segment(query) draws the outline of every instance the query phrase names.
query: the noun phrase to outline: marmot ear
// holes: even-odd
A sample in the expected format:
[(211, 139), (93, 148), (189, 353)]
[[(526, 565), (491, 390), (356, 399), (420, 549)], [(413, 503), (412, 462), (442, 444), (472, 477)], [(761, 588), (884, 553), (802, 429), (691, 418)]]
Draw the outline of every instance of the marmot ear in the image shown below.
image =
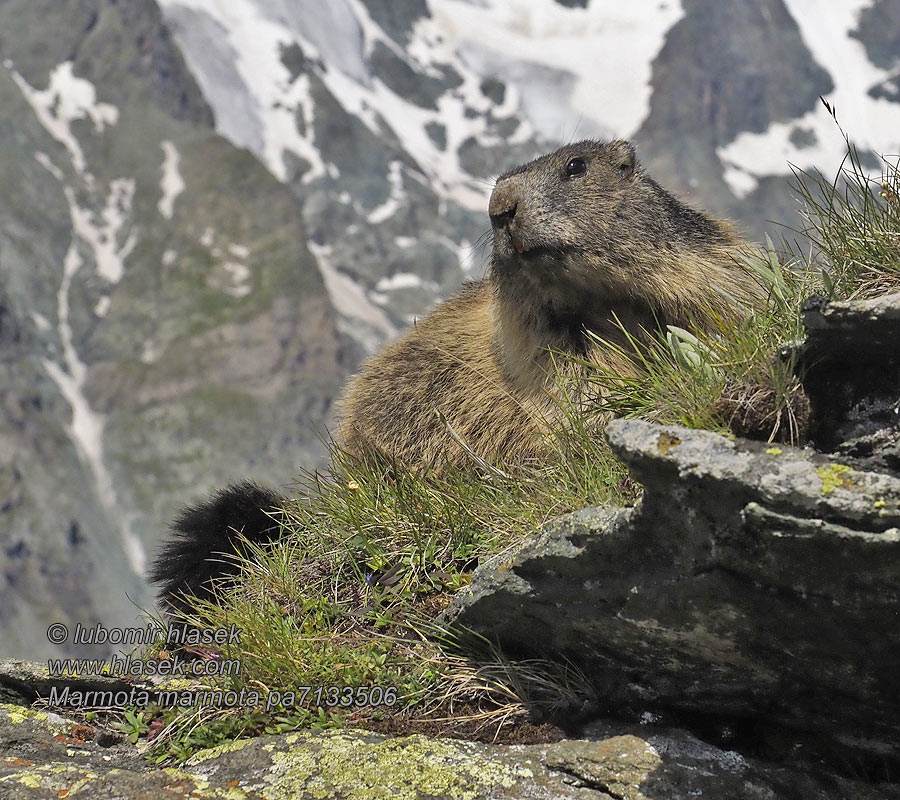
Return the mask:
[(609, 148), (610, 158), (615, 169), (621, 174), (623, 178), (629, 178), (634, 174), (637, 164), (636, 150), (634, 146), (631, 142), (624, 140), (616, 140), (610, 143)]

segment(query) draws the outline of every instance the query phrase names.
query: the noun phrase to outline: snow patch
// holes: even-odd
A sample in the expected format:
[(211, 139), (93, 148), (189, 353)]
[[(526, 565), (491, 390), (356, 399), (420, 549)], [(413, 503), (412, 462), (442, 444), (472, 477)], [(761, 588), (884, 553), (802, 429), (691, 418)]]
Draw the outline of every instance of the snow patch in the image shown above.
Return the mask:
[(758, 185), (758, 180), (751, 174), (739, 168), (729, 164), (724, 171), (723, 178), (736, 197), (743, 198), (750, 194)]
[(94, 306), (94, 314), (99, 317), (105, 317), (111, 305), (111, 299), (109, 295), (102, 295)]
[(149, 339), (144, 342), (140, 358), (141, 362), (148, 365), (153, 363), (158, 359), (160, 352), (155, 342)]
[[(69, 294), (73, 278), (83, 263), (74, 237), (64, 259), (62, 280), (57, 295), (57, 326), (62, 349), (63, 365), (46, 358), (42, 360), (44, 368), (72, 409), (72, 418), (67, 428), (70, 437), (83, 461), (91, 472), (100, 501), (112, 521), (120, 518), (112, 477), (106, 467), (103, 456), (103, 439), (104, 417), (93, 411), (84, 392), (88, 368), (80, 359), (74, 345), (70, 319)], [(143, 576), (146, 564), (146, 557), (142, 544), (126, 522), (122, 522), (119, 527), (125, 552), (135, 573)], [(72, 193), (67, 186), (67, 196)]]
[(375, 289), (378, 292), (386, 292), (401, 289), (418, 288), (424, 285), (423, 279), (418, 275), (411, 273), (395, 273), (394, 275), (380, 279), (376, 284)]
[(367, 219), (370, 224), (380, 224), (395, 214), (401, 202), (407, 197), (403, 186), (402, 165), (400, 161), (394, 160), (389, 163), (387, 177), (390, 188), (390, 193), (388, 199), (369, 213)]
[(468, 275), (475, 268), (477, 260), (476, 255), (477, 255), (476, 248), (467, 238), (458, 243), (445, 236), (439, 236), (438, 241), (445, 246), (455, 254), (461, 270)]
[(35, 154), (35, 160), (55, 178), (60, 182), (64, 182), (64, 174), (53, 162), (51, 158), (45, 153), (38, 150)]
[(115, 125), (118, 119), (118, 109), (111, 104), (97, 102), (95, 86), (88, 81), (73, 74), (73, 62), (67, 61), (58, 65), (51, 71), (47, 89), (39, 90), (31, 87), (15, 69), (10, 70), (13, 79), (45, 129), (69, 151), (76, 172), (83, 176), (86, 171), (85, 159), (80, 145), (71, 130), (71, 123), (78, 119), (90, 119), (95, 131), (101, 133), (107, 125)]
[[(429, 4), (433, 18), (420, 20), (415, 34), (425, 40), (418, 55), (446, 48), (454, 55), (463, 54), (469, 70), (497, 77), (516, 89), (526, 118), (543, 137), (553, 140), (570, 139), (600, 130), (628, 137), (638, 129), (649, 111), (652, 63), (664, 43), (667, 31), (684, 15), (680, 1), (654, 5), (651, 13), (644, 3), (590, 3), (587, 8), (567, 8), (558, 3), (527, 0), (496, 0), (476, 4), (460, 0), (432, 0)], [(560, 92), (547, 91), (547, 76), (555, 74)]]
[(52, 326), (46, 317), (37, 312), (32, 311), (31, 314), (32, 319), (39, 331), (44, 332), (50, 330)]
[(161, 263), (163, 267), (168, 267), (172, 265), (177, 258), (177, 252), (173, 249), (166, 249), (163, 253), (161, 259)]
[[(326, 245), (319, 245), (310, 241), (307, 246), (316, 259), (331, 301), (338, 313), (344, 317), (360, 321), (371, 327), (387, 340), (397, 335), (396, 328), (384, 312), (372, 303), (361, 286), (348, 276), (340, 272), (331, 262), (332, 248)], [(368, 336), (360, 340), (369, 352), (374, 350), (380, 342), (374, 341)]]
[(225, 293), (237, 298), (241, 298), (251, 293), (252, 288), (249, 282), (251, 275), (251, 270), (245, 265), (241, 263), (227, 261), (222, 263), (222, 267), (228, 275), (232, 284), (223, 288)]
[(175, 201), (184, 190), (186, 185), (179, 171), (180, 156), (175, 146), (171, 141), (166, 140), (161, 142), (161, 146), (164, 156), (160, 186), (161, 196), (157, 207), (160, 214), (167, 219), (172, 219)]
[[(821, 4), (811, 0), (785, 0), (785, 4), (798, 26), (803, 39), (816, 61), (831, 74), (835, 87), (825, 98), (835, 109), (840, 123), (855, 145), (880, 153), (900, 151), (900, 104), (870, 97), (867, 93), (871, 87), (888, 79), (889, 73), (876, 67), (869, 61), (862, 43), (848, 34), (857, 27), (859, 14), (872, 0), (848, 0), (830, 5), (827, 13), (822, 13)], [(763, 133), (742, 133), (717, 152), (726, 168), (726, 179), (739, 197), (746, 179), (737, 175), (757, 176), (789, 174), (791, 165), (807, 170), (817, 166), (840, 164), (846, 150), (846, 144), (832, 117), (821, 103), (817, 103), (815, 109), (796, 119), (771, 124)], [(814, 135), (795, 143), (790, 140), (796, 127), (811, 129)]]
[(476, 265), (476, 248), (469, 240), (463, 239), (456, 248), (456, 251), (460, 268), (467, 274), (472, 272)]
[[(227, 257), (225, 252), (219, 247), (214, 247), (216, 232), (211, 226), (206, 228), (200, 238), (201, 245), (207, 249), (217, 263), (207, 279), (207, 285), (232, 297), (243, 298), (252, 292), (252, 270), (245, 263)], [(237, 259), (243, 259), (251, 253), (249, 247), (236, 243), (229, 243), (226, 248), (228, 254)], [(172, 250), (166, 250), (162, 256), (163, 266), (168, 266), (174, 262), (177, 254)]]
[(110, 283), (119, 283), (124, 273), (124, 262), (137, 243), (137, 235), (133, 230), (121, 246), (117, 244), (125, 222), (131, 211), (135, 188), (135, 179), (119, 178), (110, 182), (110, 192), (106, 199), (99, 224), (95, 222), (92, 210), (79, 207), (71, 187), (65, 187), (65, 194), (69, 203), (74, 232), (88, 244), (93, 252), (98, 275)]

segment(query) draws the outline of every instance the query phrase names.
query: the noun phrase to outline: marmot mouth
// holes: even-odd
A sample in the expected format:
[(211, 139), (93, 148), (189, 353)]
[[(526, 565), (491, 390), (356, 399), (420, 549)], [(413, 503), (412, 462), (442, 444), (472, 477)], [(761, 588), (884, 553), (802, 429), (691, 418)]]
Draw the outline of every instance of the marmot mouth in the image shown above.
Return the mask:
[(563, 244), (529, 243), (517, 242), (509, 235), (505, 240), (495, 240), (494, 251), (495, 258), (513, 265), (517, 264), (522, 265), (531, 264), (542, 261), (559, 261), (570, 255), (576, 248)]
[(559, 259), (565, 256), (571, 249), (562, 245), (538, 245), (522, 251), (515, 254), (515, 257), (529, 261), (544, 258)]

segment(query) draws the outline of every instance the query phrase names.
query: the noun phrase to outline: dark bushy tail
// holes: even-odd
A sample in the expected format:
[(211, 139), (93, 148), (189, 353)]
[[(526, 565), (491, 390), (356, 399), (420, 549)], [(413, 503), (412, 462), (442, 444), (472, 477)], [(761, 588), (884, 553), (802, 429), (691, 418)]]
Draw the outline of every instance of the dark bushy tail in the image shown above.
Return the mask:
[(278, 537), (281, 531), (276, 514), (286, 499), (278, 493), (248, 481), (218, 491), (214, 496), (197, 506), (185, 508), (171, 525), (173, 535), (163, 546), (150, 571), (150, 580), (160, 585), (159, 594), (160, 605), (167, 610), (187, 610), (191, 608), (184, 598), (185, 594), (207, 599), (212, 597), (210, 580), (235, 575), (239, 568), (225, 554), (236, 553), (238, 532), (251, 542), (265, 543)]

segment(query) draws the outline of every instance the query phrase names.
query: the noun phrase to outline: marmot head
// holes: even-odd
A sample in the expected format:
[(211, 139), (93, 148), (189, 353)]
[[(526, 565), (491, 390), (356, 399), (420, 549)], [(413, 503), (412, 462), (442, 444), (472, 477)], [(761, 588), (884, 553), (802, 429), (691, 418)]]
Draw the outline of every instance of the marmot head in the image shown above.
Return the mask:
[[(490, 199), (489, 213), (493, 229), (493, 271), (500, 275), (515, 273), (516, 280), (534, 281), (546, 287), (556, 280), (571, 280), (592, 266), (591, 254), (608, 255), (610, 238), (624, 238), (617, 214), (632, 193), (639, 176), (634, 147), (626, 141), (619, 140), (608, 143), (585, 141), (569, 145), (501, 175), (498, 179)], [(599, 278), (592, 269), (591, 279)]]
[(741, 242), (731, 226), (685, 206), (644, 173), (637, 160), (634, 146), (626, 141), (599, 142), (588, 140), (566, 146), (499, 176), (490, 198), (489, 213), (493, 229), (492, 279), (503, 295), (551, 316), (589, 323), (599, 309), (620, 301), (635, 302), (653, 310), (684, 306), (688, 302), (719, 290), (703, 291), (706, 284), (731, 283), (732, 263), (704, 276), (704, 264), (718, 263)]

